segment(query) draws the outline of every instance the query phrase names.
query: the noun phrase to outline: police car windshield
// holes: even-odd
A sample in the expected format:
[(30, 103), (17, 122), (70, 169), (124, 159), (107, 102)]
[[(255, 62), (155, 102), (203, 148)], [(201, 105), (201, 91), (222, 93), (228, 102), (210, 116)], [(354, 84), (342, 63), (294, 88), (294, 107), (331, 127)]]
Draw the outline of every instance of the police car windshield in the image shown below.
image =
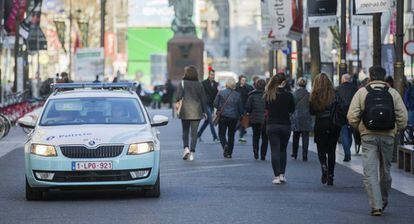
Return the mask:
[(121, 98), (101, 97), (91, 98), (82, 98), (54, 99), (50, 100), (45, 109), (42, 117), (40, 123), (41, 126), (73, 125), (96, 124), (129, 124), (134, 125), (147, 123), (142, 109), (138, 102), (135, 98)]

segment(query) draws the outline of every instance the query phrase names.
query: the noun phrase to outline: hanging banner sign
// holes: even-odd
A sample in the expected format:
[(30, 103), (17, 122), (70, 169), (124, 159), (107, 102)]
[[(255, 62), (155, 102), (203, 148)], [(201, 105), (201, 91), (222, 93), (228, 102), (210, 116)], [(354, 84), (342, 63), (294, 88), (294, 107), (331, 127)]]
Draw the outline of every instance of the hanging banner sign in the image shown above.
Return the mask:
[(287, 40), (287, 36), (293, 24), (292, 4), (292, 0), (268, 0), (268, 4), (269, 16), (271, 22), (273, 34), (274, 34), (276, 40), (280, 41), (285, 40)]
[(308, 17), (309, 27), (317, 27), (336, 26), (337, 24), (337, 1), (327, 0), (308, 0)]
[(302, 38), (303, 30), (303, 0), (293, 0), (292, 3), (293, 20), (293, 24), (288, 35), (289, 38), (293, 40), (298, 41)]
[(268, 35), (271, 31), (272, 28), (269, 16), (268, 4), (268, 0), (262, 0), (261, 3), (261, 13), (262, 31), (262, 37), (265, 41), (266, 40), (268, 39)]
[(391, 6), (391, 1), (389, 0), (355, 0), (355, 5), (356, 13), (359, 14), (368, 14), (375, 13), (386, 12), (390, 10)]

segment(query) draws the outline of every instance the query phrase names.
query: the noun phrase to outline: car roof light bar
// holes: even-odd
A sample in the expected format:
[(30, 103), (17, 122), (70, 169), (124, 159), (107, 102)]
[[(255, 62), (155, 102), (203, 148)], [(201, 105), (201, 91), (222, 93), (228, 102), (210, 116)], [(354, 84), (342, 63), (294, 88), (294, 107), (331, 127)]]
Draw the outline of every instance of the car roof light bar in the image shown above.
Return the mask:
[(124, 82), (126, 83), (59, 83), (51, 84), (54, 90), (59, 89), (73, 89), (92, 88), (110, 89), (113, 88), (130, 88), (134, 87), (134, 83)]
[(117, 89), (125, 89), (131, 91), (132, 91), (133, 87), (135, 87), (135, 83), (125, 82), (121, 82), (117, 83), (57, 83), (51, 84), (51, 89), (52, 87), (53, 91), (57, 92), (65, 90), (82, 89), (88, 89), (86, 88), (95, 89), (106, 89), (110, 90)]

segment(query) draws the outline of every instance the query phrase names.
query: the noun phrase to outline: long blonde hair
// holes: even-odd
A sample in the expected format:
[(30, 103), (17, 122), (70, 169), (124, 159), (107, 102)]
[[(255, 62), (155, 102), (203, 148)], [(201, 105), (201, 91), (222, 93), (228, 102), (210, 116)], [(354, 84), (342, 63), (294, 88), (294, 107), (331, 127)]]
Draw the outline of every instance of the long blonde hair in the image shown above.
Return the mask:
[(315, 111), (320, 112), (324, 111), (334, 100), (335, 95), (335, 91), (333, 87), (332, 83), (328, 77), (325, 73), (320, 73), (322, 74), (317, 75), (313, 81), (313, 85), (312, 90), (310, 97), (310, 102), (312, 107)]
[(283, 84), (286, 80), (285, 74), (281, 73), (275, 74), (277, 75), (272, 76), (265, 89), (264, 97), (266, 102), (271, 102), (276, 100), (279, 86)]

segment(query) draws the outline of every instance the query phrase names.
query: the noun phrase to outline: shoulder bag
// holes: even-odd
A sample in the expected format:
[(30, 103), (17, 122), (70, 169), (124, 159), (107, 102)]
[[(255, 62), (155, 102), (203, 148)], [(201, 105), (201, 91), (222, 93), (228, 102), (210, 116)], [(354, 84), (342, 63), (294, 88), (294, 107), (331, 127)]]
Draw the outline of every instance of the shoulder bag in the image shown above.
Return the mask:
[(185, 92), (184, 91), (184, 81), (182, 81), (181, 84), (183, 91), (183, 93), (181, 99), (176, 102), (175, 106), (176, 114), (178, 114), (179, 115), (181, 111), (184, 97)]

